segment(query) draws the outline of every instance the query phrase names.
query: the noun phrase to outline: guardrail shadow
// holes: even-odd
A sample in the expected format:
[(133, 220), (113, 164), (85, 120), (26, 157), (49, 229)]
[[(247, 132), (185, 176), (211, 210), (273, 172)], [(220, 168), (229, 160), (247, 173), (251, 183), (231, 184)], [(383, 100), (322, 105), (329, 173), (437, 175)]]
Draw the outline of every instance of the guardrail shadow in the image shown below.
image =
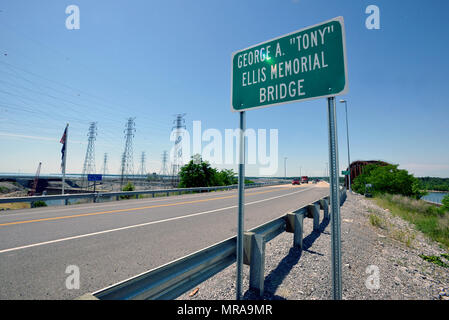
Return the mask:
[(303, 251), (306, 251), (310, 253), (320, 255), (319, 253), (309, 250), (313, 244), (322, 234), (330, 223), (330, 219), (323, 219), (319, 226), (319, 230), (313, 232), (303, 239), (303, 250), (293, 247), (289, 250), (289, 254), (283, 258), (276, 268), (270, 272), (264, 281), (264, 286), (265, 288), (263, 296), (260, 296), (250, 289), (246, 291), (242, 298), (245, 300), (287, 300), (286, 298), (276, 295), (275, 292), (292, 269), (300, 260)]

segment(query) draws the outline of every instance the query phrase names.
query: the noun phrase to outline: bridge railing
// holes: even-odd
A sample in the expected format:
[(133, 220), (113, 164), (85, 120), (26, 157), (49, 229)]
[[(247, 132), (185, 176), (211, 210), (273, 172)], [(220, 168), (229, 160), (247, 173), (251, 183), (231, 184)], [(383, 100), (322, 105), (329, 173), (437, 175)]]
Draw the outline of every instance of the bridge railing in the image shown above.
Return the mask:
[[(31, 203), (39, 201), (43, 201), (64, 200), (64, 204), (68, 205), (70, 199), (90, 199), (95, 202), (102, 198), (116, 198), (116, 200), (120, 200), (124, 197), (130, 198), (132, 197), (139, 198), (140, 195), (150, 195), (154, 197), (159, 194), (165, 194), (167, 195), (179, 193), (178, 194), (193, 192), (210, 192), (215, 191), (237, 189), (239, 185), (231, 185), (229, 186), (203, 187), (193, 188), (182, 188), (170, 189), (148, 190), (130, 191), (112, 192), (105, 192), (89, 193), (75, 194), (53, 195), (38, 196), (16, 197), (10, 197), (0, 198), (0, 203), (16, 203), (18, 202)], [(283, 184), (285, 183), (272, 182), (268, 183), (259, 183), (247, 184), (244, 188), (251, 188), (260, 187)]]
[[(119, 300), (165, 300), (174, 299), (236, 262), (236, 253), (237, 237), (235, 236), (221, 242), (136, 276), (79, 298), (82, 299)], [(320, 210), (324, 210), (323, 219), (329, 221), (329, 196), (325, 196), (286, 215), (263, 224), (244, 233), (244, 263), (250, 266), (250, 289), (263, 296), (264, 288), (265, 243), (273, 239), (284, 232), (294, 233), (293, 246), (298, 247), (301, 251), (303, 247), (303, 218), (313, 218), (313, 232), (320, 232)], [(342, 189), (340, 195), (340, 205), (343, 205), (346, 198), (346, 189)]]

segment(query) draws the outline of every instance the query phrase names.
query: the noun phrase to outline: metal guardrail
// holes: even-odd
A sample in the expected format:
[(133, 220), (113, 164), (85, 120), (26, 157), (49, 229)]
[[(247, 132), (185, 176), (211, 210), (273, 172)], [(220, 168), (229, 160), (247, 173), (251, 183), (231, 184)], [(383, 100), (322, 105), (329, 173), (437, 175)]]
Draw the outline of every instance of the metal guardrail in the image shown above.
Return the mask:
[[(124, 191), (120, 192), (87, 193), (79, 194), (52, 195), (40, 196), (16, 197), (10, 197), (0, 198), (0, 203), (6, 203), (27, 202), (31, 203), (39, 201), (65, 200), (65, 205), (69, 204), (68, 200), (73, 199), (90, 199), (94, 202), (101, 198), (111, 198), (116, 197), (116, 200), (120, 200), (124, 196), (139, 198), (139, 195), (151, 194), (153, 198), (157, 194), (167, 194), (167, 196), (171, 193), (196, 192), (224, 190), (237, 189), (238, 185), (232, 185), (230, 186), (204, 187), (194, 188), (161, 189), (157, 190)], [(252, 184), (247, 184), (244, 188), (251, 188), (283, 184), (281, 183), (256, 183)]]
[[(235, 236), (226, 240), (169, 263), (85, 296), (84, 299), (114, 300), (165, 300), (174, 299), (236, 262), (236, 249), (237, 237)], [(324, 210), (324, 219), (329, 219), (329, 196), (326, 196), (293, 212), (252, 229), (245, 233), (244, 248), (244, 263), (250, 265), (250, 289), (256, 290), (263, 296), (265, 243), (284, 232), (294, 233), (293, 245), (302, 249), (303, 231), (303, 218), (310, 217), (314, 219), (314, 231), (319, 231), (319, 209)], [(346, 189), (342, 189), (340, 196), (342, 206), (346, 198)]]

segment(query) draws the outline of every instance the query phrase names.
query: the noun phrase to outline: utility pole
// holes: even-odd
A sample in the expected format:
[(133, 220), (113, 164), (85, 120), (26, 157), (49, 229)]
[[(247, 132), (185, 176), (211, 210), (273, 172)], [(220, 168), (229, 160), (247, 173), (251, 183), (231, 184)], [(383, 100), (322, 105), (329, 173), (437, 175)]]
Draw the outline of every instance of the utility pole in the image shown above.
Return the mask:
[(347, 142), (348, 158), (348, 169), (349, 173), (348, 178), (348, 182), (349, 192), (352, 193), (351, 184), (351, 168), (350, 155), (349, 138), (348, 121), (347, 104), (347, 100), (340, 100), (340, 103), (345, 103), (346, 119), (347, 138)]
[(124, 151), (122, 155), (121, 168), (121, 179), (120, 186), (122, 190), (124, 181), (129, 179), (134, 173), (133, 162), (133, 139), (135, 131), (136, 131), (135, 126), (135, 121), (134, 123), (135, 118), (128, 118), (124, 131), (125, 135), (125, 147)]
[(88, 188), (88, 182), (87, 175), (96, 173), (95, 162), (95, 148), (94, 144), (97, 135), (97, 131), (96, 122), (91, 122), (89, 126), (88, 139), (88, 144), (85, 158), (83, 167), (82, 178), (82, 188)]
[(286, 178), (287, 177), (286, 162), (288, 158), (286, 157), (284, 157), (284, 177)]

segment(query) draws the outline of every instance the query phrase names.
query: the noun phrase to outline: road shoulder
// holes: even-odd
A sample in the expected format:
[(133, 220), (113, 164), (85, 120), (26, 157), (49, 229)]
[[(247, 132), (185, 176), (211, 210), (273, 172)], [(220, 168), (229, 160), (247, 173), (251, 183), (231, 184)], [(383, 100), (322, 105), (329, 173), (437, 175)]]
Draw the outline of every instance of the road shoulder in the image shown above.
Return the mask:
[[(420, 255), (440, 255), (446, 253), (438, 244), (430, 240), (408, 223), (377, 206), (371, 201), (361, 196), (348, 194), (347, 199), (341, 210), (342, 222), (341, 232), (342, 236), (342, 267), (343, 299), (352, 300), (424, 300), (447, 299), (449, 280), (449, 268), (442, 267), (422, 259)], [(304, 225), (304, 249), (302, 253), (292, 247), (292, 234), (284, 233), (266, 245), (265, 274), (265, 292), (262, 298), (268, 300), (322, 300), (331, 299), (330, 257), (330, 225), (322, 221), (320, 234), (313, 234), (312, 219), (306, 219)], [(220, 273), (199, 285), (196, 294), (190, 297), (188, 292), (178, 298), (187, 300), (196, 299), (212, 300), (219, 299), (235, 299), (235, 283), (236, 273), (234, 264)], [(384, 217), (390, 226), (387, 231), (371, 224), (369, 217), (374, 212)], [(243, 286), (245, 299), (261, 299), (248, 290), (249, 267), (244, 266)], [(378, 282), (371, 280), (378, 275)]]

